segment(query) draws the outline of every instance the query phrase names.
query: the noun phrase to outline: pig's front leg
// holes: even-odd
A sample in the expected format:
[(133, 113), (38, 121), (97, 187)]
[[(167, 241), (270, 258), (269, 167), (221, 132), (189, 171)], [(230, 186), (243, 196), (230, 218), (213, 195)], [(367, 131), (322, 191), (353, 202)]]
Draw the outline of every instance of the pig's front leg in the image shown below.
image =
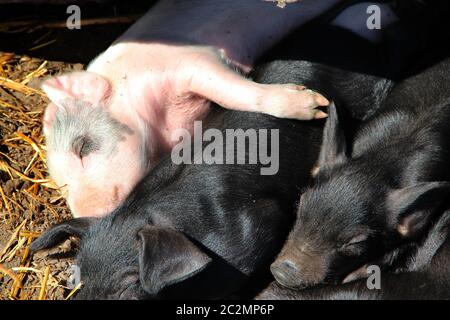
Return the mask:
[(210, 62), (203, 61), (204, 67), (204, 73), (197, 73), (192, 69), (192, 76), (190, 79), (190, 90), (195, 93), (204, 97), (226, 108), (241, 111), (259, 112), (282, 118), (306, 120), (325, 118), (327, 114), (319, 109), (320, 106), (326, 106), (330, 103), (326, 98), (319, 94), (300, 85), (292, 84), (259, 84), (247, 79), (230, 69), (224, 64), (213, 60)]

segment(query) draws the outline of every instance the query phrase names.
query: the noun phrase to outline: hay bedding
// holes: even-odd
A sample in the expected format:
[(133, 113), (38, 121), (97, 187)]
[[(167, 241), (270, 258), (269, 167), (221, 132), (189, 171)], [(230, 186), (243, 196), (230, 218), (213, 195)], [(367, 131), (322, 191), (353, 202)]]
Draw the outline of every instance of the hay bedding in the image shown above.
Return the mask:
[[(74, 291), (66, 288), (70, 267), (73, 262), (74, 244), (68, 240), (57, 248), (30, 256), (28, 248), (32, 240), (53, 224), (69, 218), (70, 214), (66, 204), (47, 177), (45, 161), (45, 142), (42, 135), (42, 114), (48, 102), (44, 94), (39, 88), (42, 78), (51, 75), (83, 69), (83, 65), (51, 61), (0, 51), (0, 300), (11, 299), (66, 299)], [(89, 61), (108, 47), (110, 43), (126, 30), (128, 26), (147, 10), (151, 4), (150, 0), (131, 6), (127, 2), (112, 0), (100, 0), (112, 4), (107, 6), (91, 4), (81, 0), (79, 5), (86, 3), (83, 7), (82, 31), (67, 30), (65, 22), (67, 17), (65, 6), (3, 6), (4, 2), (0, 3), (0, 35), (2, 47), (12, 52), (27, 52), (30, 56), (34, 55), (67, 61)], [(11, 0), (15, 2), (36, 4), (36, 0)], [(68, 0), (55, 0), (62, 3)], [(46, 4), (50, 2), (42, 0)]]
[(38, 253), (31, 258), (28, 249), (29, 245), (34, 238), (51, 225), (70, 217), (65, 201), (47, 178), (45, 160), (45, 148), (41, 128), (42, 113), (48, 100), (39, 88), (40, 79), (46, 76), (62, 72), (82, 69), (81, 65), (47, 61), (8, 53), (0, 52), (0, 299), (65, 299), (71, 292), (65, 286), (69, 276), (68, 272), (71, 261), (72, 243), (68, 241), (58, 248), (44, 253)]

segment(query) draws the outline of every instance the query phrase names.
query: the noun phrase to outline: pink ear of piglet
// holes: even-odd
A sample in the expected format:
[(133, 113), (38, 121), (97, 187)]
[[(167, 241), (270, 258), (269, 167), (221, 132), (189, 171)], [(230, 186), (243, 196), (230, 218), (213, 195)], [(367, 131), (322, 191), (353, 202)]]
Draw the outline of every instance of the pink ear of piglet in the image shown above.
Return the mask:
[(70, 73), (59, 76), (49, 78), (42, 83), (42, 88), (51, 101), (44, 114), (44, 131), (47, 131), (53, 120), (58, 107), (63, 107), (63, 103), (72, 100), (80, 99), (93, 105), (97, 105), (102, 104), (111, 95), (111, 87), (110, 83), (107, 79), (100, 75), (86, 71)]
[(76, 72), (50, 78), (44, 81), (42, 85), (42, 88), (52, 102), (59, 106), (61, 102), (67, 99), (81, 99), (92, 104), (98, 104), (108, 97), (111, 91), (111, 86), (108, 80), (102, 76), (97, 74), (85, 71), (80, 72)]

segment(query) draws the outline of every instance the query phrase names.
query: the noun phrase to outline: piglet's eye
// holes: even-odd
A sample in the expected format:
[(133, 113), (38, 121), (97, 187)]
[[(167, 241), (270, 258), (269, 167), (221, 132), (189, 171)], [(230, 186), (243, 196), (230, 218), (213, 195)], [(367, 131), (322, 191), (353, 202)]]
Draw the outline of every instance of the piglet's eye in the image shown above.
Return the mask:
[(126, 288), (119, 294), (118, 299), (123, 300), (137, 300), (138, 298), (137, 294), (139, 287), (140, 289), (139, 283), (135, 283)]
[(342, 246), (341, 247), (339, 251), (346, 255), (359, 255), (363, 253), (366, 244), (368, 239), (368, 235), (366, 234), (361, 234), (352, 238), (346, 243)]
[(111, 294), (109, 296), (110, 299), (132, 299), (136, 292), (139, 287), (139, 276), (136, 274), (132, 274), (124, 273), (120, 278), (120, 283), (118, 283), (118, 288), (117, 286), (116, 290), (112, 290)]
[(82, 159), (87, 156), (92, 152), (98, 150), (94, 141), (91, 137), (86, 135), (82, 135), (74, 139), (72, 145), (72, 151), (75, 155), (81, 159)]
[(356, 244), (367, 241), (368, 237), (366, 234), (361, 234), (354, 237), (348, 242), (347, 241), (347, 245), (351, 245)]

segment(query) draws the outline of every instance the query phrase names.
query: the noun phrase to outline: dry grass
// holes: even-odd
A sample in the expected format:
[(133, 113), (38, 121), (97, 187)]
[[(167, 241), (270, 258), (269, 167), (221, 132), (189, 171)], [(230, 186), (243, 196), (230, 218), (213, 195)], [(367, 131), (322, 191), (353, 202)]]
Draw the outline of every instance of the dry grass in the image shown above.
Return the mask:
[[(65, 203), (51, 181), (47, 179), (44, 140), (41, 130), (42, 113), (48, 101), (38, 85), (39, 79), (47, 75), (67, 70), (72, 66), (61, 63), (44, 61), (14, 54), (0, 52), (0, 299), (62, 299), (67, 297), (69, 290), (64, 286), (68, 277), (67, 270), (71, 262), (70, 258), (61, 258), (51, 259), (52, 252), (31, 256), (28, 247), (36, 237), (53, 223), (61, 221), (70, 216)], [(70, 251), (70, 244), (66, 243), (62, 250)]]

